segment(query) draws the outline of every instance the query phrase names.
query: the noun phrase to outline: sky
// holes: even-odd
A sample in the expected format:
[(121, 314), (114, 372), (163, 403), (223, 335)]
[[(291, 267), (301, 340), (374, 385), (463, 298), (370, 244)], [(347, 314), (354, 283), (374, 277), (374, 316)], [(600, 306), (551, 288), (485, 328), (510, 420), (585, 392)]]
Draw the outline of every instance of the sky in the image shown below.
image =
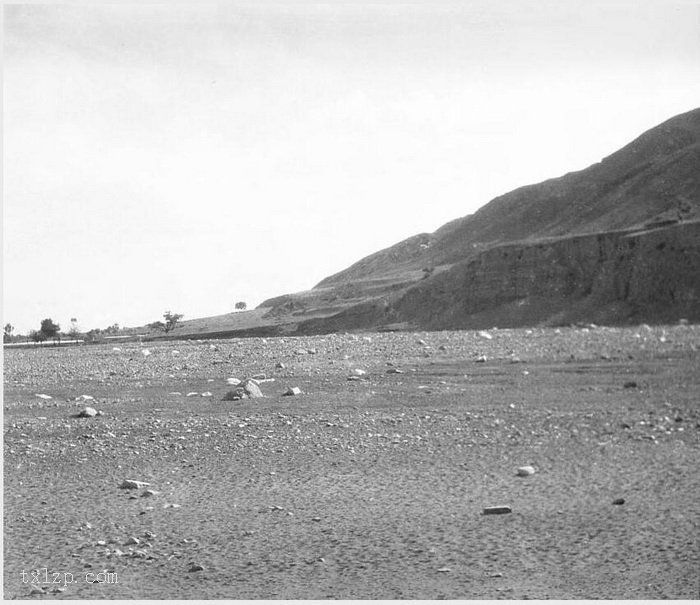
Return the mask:
[(3, 324), (11, 322), (17, 333), (27, 333), (48, 316), (67, 330), (73, 317), (81, 329), (142, 325), (159, 319), (166, 309), (192, 319), (231, 312), (238, 300), (253, 308), (268, 297), (304, 290), (369, 254), (473, 212), (499, 194), (592, 165), (662, 121), (700, 105), (700, 4), (696, 2), (508, 1), (318, 2), (286, 1), (157, 4), (19, 4), (3, 6)]

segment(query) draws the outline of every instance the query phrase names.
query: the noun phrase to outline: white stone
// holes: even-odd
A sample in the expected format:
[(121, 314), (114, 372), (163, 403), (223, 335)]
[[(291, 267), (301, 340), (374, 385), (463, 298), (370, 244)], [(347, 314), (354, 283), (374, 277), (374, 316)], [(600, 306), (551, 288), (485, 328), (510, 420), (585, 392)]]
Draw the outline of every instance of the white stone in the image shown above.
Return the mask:
[(144, 487), (150, 486), (150, 483), (140, 481), (125, 479), (120, 486), (120, 488), (125, 489), (140, 489)]
[(243, 389), (249, 398), (258, 398), (265, 397), (257, 384), (251, 380), (247, 380), (243, 385)]
[(534, 467), (530, 466), (522, 466), (517, 469), (517, 475), (523, 477), (535, 474), (535, 470)]

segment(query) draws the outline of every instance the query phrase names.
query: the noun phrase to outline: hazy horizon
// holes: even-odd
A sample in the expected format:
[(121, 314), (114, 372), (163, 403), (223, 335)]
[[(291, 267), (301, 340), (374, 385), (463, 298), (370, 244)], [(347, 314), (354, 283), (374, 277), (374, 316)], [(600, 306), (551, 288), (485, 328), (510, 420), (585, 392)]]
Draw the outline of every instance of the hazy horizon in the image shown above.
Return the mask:
[(3, 319), (24, 334), (50, 316), (67, 331), (74, 316), (83, 330), (111, 325), (136, 326), (159, 320), (167, 309), (191, 319), (227, 313), (242, 299), (250, 309), (269, 297), (304, 290), (371, 253), (465, 215), (510, 190), (590, 166), (663, 121), (700, 105), (700, 5), (695, 3), (425, 2), (400, 5), (389, 2), (255, 4), (242, 2), (178, 5), (4, 5), (4, 64)]

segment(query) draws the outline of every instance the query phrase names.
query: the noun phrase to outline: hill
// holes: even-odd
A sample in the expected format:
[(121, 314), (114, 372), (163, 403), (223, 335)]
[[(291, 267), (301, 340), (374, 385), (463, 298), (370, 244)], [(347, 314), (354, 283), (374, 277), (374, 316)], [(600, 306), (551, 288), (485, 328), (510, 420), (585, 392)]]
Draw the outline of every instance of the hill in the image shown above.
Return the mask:
[(252, 312), (246, 333), (293, 333), (306, 334), (359, 329), (454, 329), (498, 326), (557, 325), (580, 321), (614, 324), (700, 319), (700, 108), (672, 118), (642, 134), (628, 145), (586, 169), (515, 190), (498, 197), (473, 214), (449, 222), (435, 232), (416, 235), (369, 256), (323, 280), (311, 290), (269, 299)]

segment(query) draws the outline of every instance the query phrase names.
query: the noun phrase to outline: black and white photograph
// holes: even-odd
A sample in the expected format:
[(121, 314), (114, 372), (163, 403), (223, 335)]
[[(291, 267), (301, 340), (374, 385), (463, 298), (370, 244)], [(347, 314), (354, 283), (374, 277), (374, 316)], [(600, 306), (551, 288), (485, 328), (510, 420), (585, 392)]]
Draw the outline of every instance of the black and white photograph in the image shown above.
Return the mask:
[(108, 2), (2, 2), (3, 470), (3, 598), (9, 600), (280, 600), (284, 601), (441, 600), (700, 600), (700, 0), (348, 0)]

